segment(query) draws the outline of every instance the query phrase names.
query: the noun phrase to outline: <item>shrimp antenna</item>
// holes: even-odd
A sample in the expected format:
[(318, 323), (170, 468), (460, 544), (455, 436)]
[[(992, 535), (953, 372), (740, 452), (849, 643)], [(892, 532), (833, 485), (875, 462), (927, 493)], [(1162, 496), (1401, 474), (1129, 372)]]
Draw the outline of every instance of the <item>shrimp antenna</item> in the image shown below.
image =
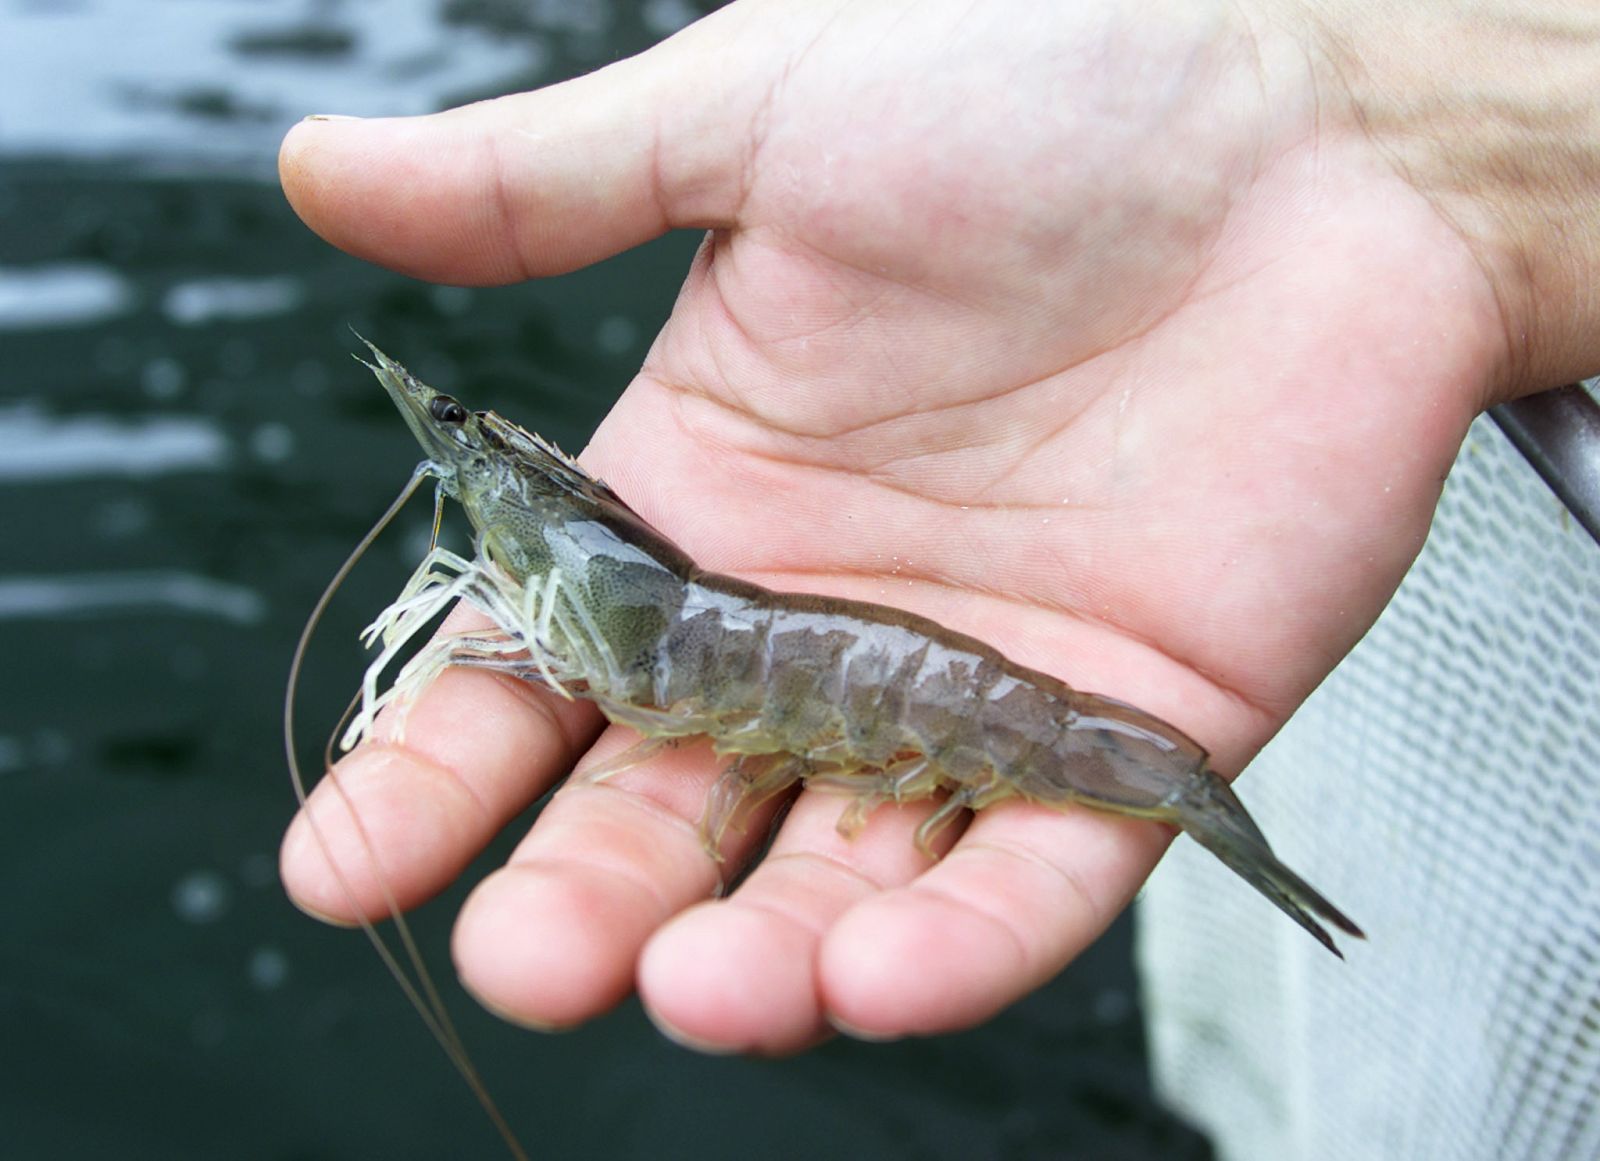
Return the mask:
[[(357, 922), (393, 979), (475, 1096), (516, 1161), (528, 1161), (526, 1153), (485, 1086), (449, 1016), (410, 929), (380, 868), (372, 841), (333, 769), (332, 743), (360, 701), (359, 692), (347, 705), (324, 749), (324, 769), (354, 821), (362, 846), (375, 869), (388, 914), (392, 918), (415, 982), (358, 903), (350, 885), (333, 856), (331, 845), (308, 806), (309, 795), (297, 755), (295, 705), (299, 680), (310, 641), (338, 590), (371, 546), (413, 496), (422, 482), (434, 474), (432, 463), (426, 461), (417, 467), (408, 483), (337, 570), (312, 609), (296, 643), (287, 678), (283, 715), (284, 741), (294, 794), (319, 848), (335, 876)], [(442, 513), (442, 496), (436, 496), (432, 536), (436, 542)]]

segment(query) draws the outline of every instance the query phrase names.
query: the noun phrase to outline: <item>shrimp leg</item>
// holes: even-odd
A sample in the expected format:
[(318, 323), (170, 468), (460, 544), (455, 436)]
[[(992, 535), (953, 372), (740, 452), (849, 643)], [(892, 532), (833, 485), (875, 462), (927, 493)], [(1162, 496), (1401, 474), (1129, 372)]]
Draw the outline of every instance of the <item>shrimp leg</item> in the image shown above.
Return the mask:
[(739, 756), (725, 768), (712, 787), (699, 826), (702, 842), (708, 854), (721, 863), (720, 842), (730, 824), (739, 827), (752, 809), (800, 781), (808, 772), (808, 762), (789, 753), (760, 754)]

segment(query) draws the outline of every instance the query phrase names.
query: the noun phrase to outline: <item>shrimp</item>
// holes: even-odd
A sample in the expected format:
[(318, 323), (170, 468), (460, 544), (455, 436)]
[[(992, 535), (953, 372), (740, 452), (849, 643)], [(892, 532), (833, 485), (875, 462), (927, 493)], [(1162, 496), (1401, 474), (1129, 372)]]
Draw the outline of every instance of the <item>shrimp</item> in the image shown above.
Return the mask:
[[(384, 705), (407, 702), (448, 665), (478, 666), (516, 674), (568, 698), (588, 698), (612, 721), (638, 730), (642, 741), (598, 777), (674, 741), (705, 737), (728, 763), (711, 790), (699, 830), (713, 858), (726, 827), (753, 805), (799, 783), (853, 794), (838, 824), (849, 835), (877, 805), (947, 795), (916, 832), (922, 851), (957, 816), (1013, 797), (1061, 809), (1077, 806), (1164, 822), (1187, 832), (1336, 955), (1343, 956), (1321, 919), (1352, 937), (1365, 938), (1358, 926), (1282, 862), (1199, 743), (1152, 714), (1019, 665), (988, 644), (909, 612), (857, 600), (785, 593), (705, 570), (602, 483), (548, 442), (490, 411), (475, 411), (421, 382), (370, 343), (373, 371), (427, 454), (418, 470), (467, 511), (475, 536), (472, 559), (437, 548), (426, 557), (401, 595), (367, 631), (384, 649), (368, 673), (360, 710), (341, 742), (348, 749), (366, 736)], [(377, 676), (444, 607), (460, 597), (484, 610), (495, 627), (489, 632), (439, 637), (405, 664), (391, 689), (378, 693)]]

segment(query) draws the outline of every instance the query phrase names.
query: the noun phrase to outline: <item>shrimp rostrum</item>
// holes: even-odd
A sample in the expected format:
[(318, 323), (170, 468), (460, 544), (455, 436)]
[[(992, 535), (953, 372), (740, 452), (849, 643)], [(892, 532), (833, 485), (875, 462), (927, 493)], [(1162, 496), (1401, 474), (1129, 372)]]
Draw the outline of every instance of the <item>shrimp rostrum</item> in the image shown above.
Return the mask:
[[(476, 535), (471, 559), (436, 548), (369, 632), (387, 646), (370, 670), (361, 710), (343, 741), (347, 747), (361, 740), (382, 705), (410, 697), (449, 664), (494, 668), (594, 702), (606, 717), (643, 735), (634, 756), (674, 740), (704, 737), (729, 761), (711, 791), (700, 828), (713, 857), (725, 827), (745, 808), (799, 783), (853, 793), (839, 826), (849, 834), (876, 805), (947, 795), (916, 832), (922, 849), (958, 814), (1013, 797), (1062, 809), (1074, 805), (1165, 822), (1186, 831), (1337, 955), (1325, 922), (1354, 937), (1363, 934), (1353, 922), (1280, 861), (1231, 788), (1208, 765), (1206, 751), (1182, 732), (1135, 706), (1073, 689), (1062, 681), (1014, 663), (993, 647), (912, 613), (861, 601), (779, 592), (702, 569), (605, 486), (550, 444), (490, 411), (471, 411), (374, 349), (374, 371), (426, 452), (423, 471), (465, 509)], [(456, 597), (480, 607), (494, 624), (487, 633), (440, 637), (407, 662), (390, 690), (378, 692), (377, 674)]]

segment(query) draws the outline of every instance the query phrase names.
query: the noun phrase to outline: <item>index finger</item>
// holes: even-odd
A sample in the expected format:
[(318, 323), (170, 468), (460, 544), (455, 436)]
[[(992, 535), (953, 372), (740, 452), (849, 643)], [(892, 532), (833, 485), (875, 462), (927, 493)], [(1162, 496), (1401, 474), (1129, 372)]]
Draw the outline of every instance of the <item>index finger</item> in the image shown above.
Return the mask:
[[(322, 919), (344, 925), (388, 915), (390, 896), (402, 910), (417, 905), (448, 885), (507, 823), (568, 771), (602, 729), (600, 714), (589, 702), (567, 700), (529, 683), (484, 670), (446, 668), (408, 707), (391, 707), (380, 715), (374, 736), (344, 757), (310, 793), (306, 807), (291, 822), (280, 849), (280, 875), (295, 905)], [(457, 607), (439, 630), (441, 634), (475, 630), (489, 623), (475, 608)]]

